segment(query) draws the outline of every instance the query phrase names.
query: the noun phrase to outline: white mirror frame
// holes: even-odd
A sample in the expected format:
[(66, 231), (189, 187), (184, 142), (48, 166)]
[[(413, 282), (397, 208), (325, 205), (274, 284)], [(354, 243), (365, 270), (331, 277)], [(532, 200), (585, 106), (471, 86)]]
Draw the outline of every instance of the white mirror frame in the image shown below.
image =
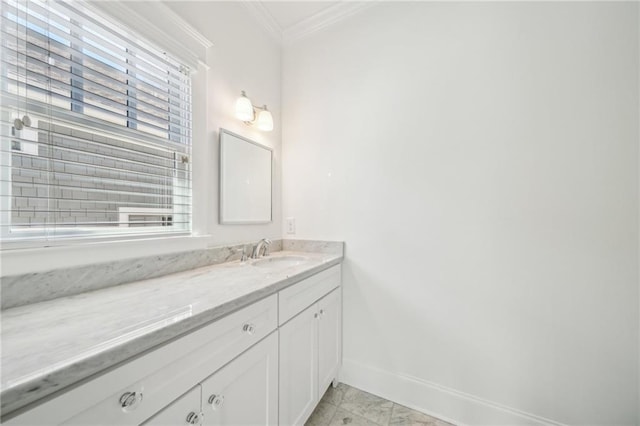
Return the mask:
[[(273, 222), (273, 149), (225, 129), (220, 128), (219, 137), (220, 148), (219, 171), (219, 224), (263, 224)], [(262, 172), (256, 170), (258, 174), (247, 176), (247, 184), (250, 181), (263, 182), (268, 179), (268, 210), (265, 205), (259, 206), (266, 214), (251, 218), (246, 216), (240, 217), (230, 214), (229, 210), (236, 210), (251, 209), (252, 200), (250, 199), (252, 195), (242, 191), (240, 186), (231, 187), (239, 177), (230, 175), (232, 170), (246, 169), (251, 166), (246, 164), (247, 158), (230, 158), (235, 152), (229, 148), (240, 143), (246, 143), (243, 149), (265, 150), (269, 157), (268, 172), (268, 177), (266, 171), (267, 163), (260, 165)], [(264, 187), (255, 189), (262, 190), (258, 197), (266, 198), (267, 194), (264, 192), (266, 185), (261, 185)], [(230, 194), (236, 195), (235, 199), (231, 198)], [(253, 151), (260, 155), (261, 151)], [(251, 171), (250, 167), (247, 171)]]

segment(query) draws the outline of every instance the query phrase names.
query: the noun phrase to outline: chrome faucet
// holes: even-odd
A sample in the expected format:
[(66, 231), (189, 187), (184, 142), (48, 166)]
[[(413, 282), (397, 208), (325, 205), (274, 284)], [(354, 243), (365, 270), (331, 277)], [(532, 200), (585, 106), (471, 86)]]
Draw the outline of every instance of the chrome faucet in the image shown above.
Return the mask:
[(256, 259), (261, 256), (260, 255), (261, 250), (263, 250), (263, 255), (268, 257), (269, 253), (269, 247), (272, 242), (269, 238), (264, 238), (259, 241), (254, 247), (251, 256), (252, 259)]

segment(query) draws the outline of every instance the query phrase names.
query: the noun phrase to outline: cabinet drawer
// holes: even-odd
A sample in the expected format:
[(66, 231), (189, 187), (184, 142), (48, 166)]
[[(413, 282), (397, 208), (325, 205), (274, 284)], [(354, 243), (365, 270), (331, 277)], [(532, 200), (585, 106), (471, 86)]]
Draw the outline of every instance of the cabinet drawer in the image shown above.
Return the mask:
[(140, 426), (171, 426), (193, 424), (201, 424), (203, 417), (201, 410), (201, 385), (197, 386), (164, 409), (145, 422)]
[[(22, 425), (45, 424), (89, 425), (136, 425), (147, 419), (193, 387), (197, 383), (217, 370), (277, 328), (277, 295), (272, 295), (159, 348), (33, 409), (18, 417), (11, 419), (8, 424)], [(122, 407), (121, 400), (125, 394), (134, 392), (138, 396), (142, 394), (141, 400), (127, 409)]]
[(303, 310), (340, 285), (341, 281), (341, 265), (337, 265), (332, 267), (295, 284), (279, 292), (279, 325), (283, 324)]

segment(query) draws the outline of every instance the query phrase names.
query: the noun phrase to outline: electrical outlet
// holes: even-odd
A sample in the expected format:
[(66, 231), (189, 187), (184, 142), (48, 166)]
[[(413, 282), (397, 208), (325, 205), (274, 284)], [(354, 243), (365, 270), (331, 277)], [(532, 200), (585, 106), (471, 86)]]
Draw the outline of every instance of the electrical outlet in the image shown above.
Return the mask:
[(286, 230), (287, 234), (295, 234), (296, 232), (296, 227), (295, 218), (293, 217), (289, 217), (287, 218), (286, 219)]

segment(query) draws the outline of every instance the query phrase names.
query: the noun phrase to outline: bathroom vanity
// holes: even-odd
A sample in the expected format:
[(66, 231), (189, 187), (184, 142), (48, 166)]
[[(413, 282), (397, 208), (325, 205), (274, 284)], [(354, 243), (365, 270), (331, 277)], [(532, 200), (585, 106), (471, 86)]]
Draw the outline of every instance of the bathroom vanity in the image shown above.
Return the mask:
[(229, 262), (3, 311), (3, 370), (2, 385), (3, 425), (63, 425), (180, 425), (303, 424), (312, 412), (325, 390), (338, 376), (341, 360), (341, 254), (285, 251), (257, 260)]

